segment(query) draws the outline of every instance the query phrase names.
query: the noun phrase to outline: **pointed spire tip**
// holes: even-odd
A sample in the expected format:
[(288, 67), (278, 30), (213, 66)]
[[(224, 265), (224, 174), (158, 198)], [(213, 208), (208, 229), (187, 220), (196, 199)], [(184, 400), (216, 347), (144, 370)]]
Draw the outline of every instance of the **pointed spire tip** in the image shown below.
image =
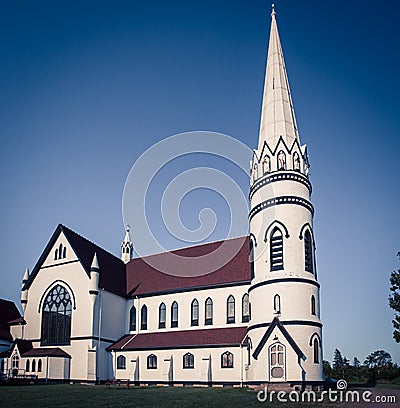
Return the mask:
[(276, 4), (272, 3), (272, 8), (271, 17), (275, 17), (276, 15), (275, 9), (275, 5)]

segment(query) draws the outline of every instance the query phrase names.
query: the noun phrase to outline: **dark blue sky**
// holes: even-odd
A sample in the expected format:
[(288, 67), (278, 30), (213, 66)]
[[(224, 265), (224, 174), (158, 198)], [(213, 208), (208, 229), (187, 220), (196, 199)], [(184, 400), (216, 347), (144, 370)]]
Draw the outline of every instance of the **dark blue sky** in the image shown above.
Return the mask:
[[(195, 130), (207, 130), (225, 133), (241, 141), (251, 148), (256, 148), (270, 20), (270, 3), (263, 1), (127, 1), (82, 1), (77, 2), (57, 1), (0, 1), (0, 104), (1, 238), (2, 258), (0, 296), (19, 302), (20, 281), (26, 265), (32, 269), (57, 224), (61, 222), (116, 254), (123, 236), (121, 205), (124, 183), (132, 164), (147, 148), (173, 134)], [(330, 359), (336, 346), (350, 359), (356, 355), (362, 360), (371, 350), (386, 349), (400, 362), (399, 349), (390, 336), (392, 314), (387, 305), (390, 272), (400, 266), (395, 254), (400, 250), (398, 230), (400, 123), (399, 107), (400, 31), (398, 20), (400, 6), (395, 1), (316, 1), (277, 0), (276, 7), (278, 20), (302, 143), (308, 144), (316, 210), (315, 223), (326, 359)], [(184, 219), (190, 219), (190, 212), (185, 212)]]

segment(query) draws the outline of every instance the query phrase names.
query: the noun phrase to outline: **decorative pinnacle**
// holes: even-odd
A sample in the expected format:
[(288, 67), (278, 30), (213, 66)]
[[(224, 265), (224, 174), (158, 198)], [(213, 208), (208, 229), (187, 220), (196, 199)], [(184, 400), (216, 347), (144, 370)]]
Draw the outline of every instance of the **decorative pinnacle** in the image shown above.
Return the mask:
[(274, 17), (276, 14), (275, 9), (275, 5), (273, 2), (272, 7), (271, 17)]

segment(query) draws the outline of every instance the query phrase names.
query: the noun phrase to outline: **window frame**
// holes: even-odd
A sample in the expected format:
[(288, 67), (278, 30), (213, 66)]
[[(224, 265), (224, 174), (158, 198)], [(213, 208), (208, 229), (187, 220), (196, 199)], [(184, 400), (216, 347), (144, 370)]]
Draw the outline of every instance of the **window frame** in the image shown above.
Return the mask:
[(159, 321), (158, 328), (161, 329), (167, 328), (166, 327), (166, 306), (164, 302), (162, 302), (159, 306)]
[(192, 353), (188, 352), (183, 355), (183, 369), (194, 369), (194, 356)]
[(116, 365), (116, 369), (119, 370), (126, 369), (126, 357), (122, 354), (117, 357)]
[(277, 271), (284, 270), (284, 249), (283, 234), (280, 228), (279, 229), (276, 225), (271, 232), (270, 237), (270, 242), (269, 246), (270, 254), (270, 271)]
[(179, 307), (177, 301), (173, 301), (173, 302), (171, 305), (171, 328), (176, 328), (178, 327), (179, 317)]
[(140, 321), (141, 326), (141, 330), (147, 330), (148, 326), (148, 309), (146, 304), (143, 304), (141, 308), (141, 323)]
[(234, 368), (234, 357), (233, 353), (229, 352), (230, 351), (225, 351), (225, 352), (221, 354), (221, 368)]
[[(196, 298), (192, 300), (191, 305), (191, 326), (199, 326), (199, 303), (197, 299)], [(195, 318), (195, 315), (197, 315), (197, 318)]]
[(131, 305), (133, 306), (130, 309), (130, 318), (129, 327), (129, 331), (136, 331), (137, 325), (137, 318), (136, 313), (137, 313), (135, 305)]
[[(235, 323), (236, 317), (236, 311), (235, 298), (232, 294), (228, 296), (226, 303), (226, 320), (227, 324), (230, 324)], [(232, 308), (233, 312), (234, 313), (230, 313)]]
[[(213, 301), (211, 297), (208, 297), (205, 301), (205, 320), (204, 324), (207, 325), (213, 325)], [(212, 317), (207, 317), (210, 315)]]
[(153, 353), (147, 356), (147, 369), (157, 369), (157, 356)]

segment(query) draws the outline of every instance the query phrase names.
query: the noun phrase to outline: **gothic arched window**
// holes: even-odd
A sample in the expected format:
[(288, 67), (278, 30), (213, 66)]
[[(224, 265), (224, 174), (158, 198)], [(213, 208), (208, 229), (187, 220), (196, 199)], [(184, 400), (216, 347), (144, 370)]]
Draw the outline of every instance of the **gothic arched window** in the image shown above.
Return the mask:
[(278, 227), (275, 227), (271, 233), (270, 238), (270, 255), (271, 271), (281, 270), (284, 269), (283, 258), (283, 235), (281, 231)]
[(234, 323), (235, 321), (235, 298), (231, 295), (230, 295), (227, 300), (227, 323)]
[(253, 239), (250, 239), (250, 252), (249, 257), (250, 265), (251, 279), (254, 279), (255, 276), (254, 271), (254, 244)]
[(319, 343), (317, 338), (315, 338), (313, 342), (313, 359), (315, 364), (318, 364), (319, 362)]
[(305, 262), (305, 269), (307, 272), (314, 273), (313, 250), (313, 245), (311, 235), (308, 229), (305, 233), (304, 236), (304, 242)]
[(178, 303), (175, 301), (174, 301), (171, 306), (171, 327), (178, 327)]
[(43, 305), (42, 314), (41, 341), (41, 345), (55, 345), (70, 344), (71, 329), (72, 307), (71, 298), (69, 292), (62, 286), (58, 284), (47, 295)]
[(268, 155), (265, 155), (262, 163), (263, 169), (263, 173), (264, 175), (270, 172), (271, 171), (270, 166), (270, 159)]
[(293, 156), (293, 169), (296, 171), (300, 171), (300, 160), (299, 155), (296, 151)]
[(228, 351), (225, 351), (221, 356), (221, 368), (232, 368), (234, 367), (233, 363), (234, 361), (234, 357), (232, 353)]
[(311, 313), (312, 315), (316, 315), (316, 304), (315, 297), (313, 294), (311, 297)]
[(258, 165), (259, 164), (255, 163), (253, 169), (253, 177), (254, 181), (258, 179)]
[(68, 248), (64, 247), (63, 250), (63, 258), (66, 258), (66, 249)]
[(280, 314), (281, 312), (281, 304), (280, 297), (277, 293), (274, 297), (273, 306), (274, 304), (274, 313)]
[(194, 299), (191, 304), (191, 326), (198, 326), (199, 324), (199, 301), (198, 303), (197, 299)]
[(33, 358), (32, 363), (32, 372), (35, 372), (36, 370), (36, 362)]
[(247, 293), (243, 295), (242, 300), (242, 322), (249, 322), (250, 318), (250, 309), (249, 296)]
[(42, 371), (42, 360), (40, 359), (39, 358), (38, 363), (37, 371), (40, 372)]
[(130, 310), (130, 321), (129, 330), (132, 331), (136, 331), (136, 310), (135, 306), (132, 306)]
[(141, 309), (141, 330), (147, 330), (147, 306), (145, 305), (143, 305)]
[(286, 170), (286, 155), (282, 150), (278, 153), (277, 160), (277, 166), (278, 170)]
[(157, 369), (157, 356), (153, 354), (152, 354), (147, 357), (147, 368), (150, 369)]
[(213, 302), (211, 298), (209, 297), (208, 297), (205, 302), (205, 325), (212, 325), (213, 323)]
[(184, 369), (191, 368), (193, 369), (194, 367), (194, 355), (188, 352), (183, 357), (183, 367)]
[(126, 360), (125, 356), (121, 355), (119, 357), (118, 355), (117, 362), (117, 369), (126, 369)]
[(159, 307), (159, 328), (165, 328), (166, 326), (166, 307), (164, 303), (161, 303)]
[(28, 372), (30, 371), (30, 360), (28, 359), (27, 358), (26, 363), (25, 371)]
[(55, 249), (54, 261), (55, 260), (59, 259), (58, 258), (58, 249)]

